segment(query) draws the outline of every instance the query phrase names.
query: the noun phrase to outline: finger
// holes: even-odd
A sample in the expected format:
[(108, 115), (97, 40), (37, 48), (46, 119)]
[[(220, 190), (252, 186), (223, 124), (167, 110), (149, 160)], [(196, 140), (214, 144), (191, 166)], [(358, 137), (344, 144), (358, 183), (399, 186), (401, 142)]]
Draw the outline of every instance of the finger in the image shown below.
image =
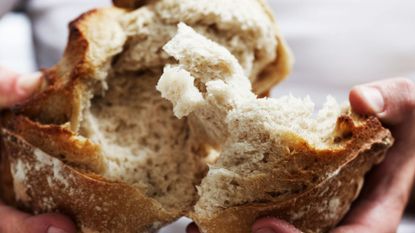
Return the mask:
[(255, 233), (301, 233), (301, 231), (295, 228), (295, 227), (288, 223), (282, 220), (274, 218), (263, 218), (258, 220), (257, 220), (253, 226), (252, 227), (252, 232)]
[(58, 214), (46, 214), (34, 216), (24, 213), (0, 203), (0, 232), (5, 233), (76, 233), (76, 229), (74, 225), (70, 220), (63, 216)]
[[(354, 232), (388, 232), (395, 232), (399, 224), (408, 201), (411, 190), (415, 177), (415, 146), (409, 142), (415, 140), (414, 134), (407, 134), (407, 140), (397, 141), (397, 144), (392, 148), (383, 162), (369, 174), (366, 181), (367, 183), (364, 187), (361, 195), (350, 211), (340, 227), (334, 231), (335, 233)], [(405, 125), (409, 131), (415, 129), (415, 117)]]
[(384, 80), (362, 85), (357, 86), (352, 89), (350, 93), (349, 98), (352, 108), (357, 112), (363, 114), (373, 114), (377, 116), (386, 123), (395, 124), (402, 122), (408, 115), (415, 110), (415, 85), (411, 80), (403, 78), (396, 78), (394, 79)]
[(41, 82), (41, 73), (36, 73), (28, 75), (20, 75), (6, 68), (0, 67), (0, 108), (9, 107), (22, 101), (31, 95), (39, 86)]
[(200, 232), (197, 226), (193, 221), (192, 223), (187, 226), (186, 231), (188, 233), (200, 233)]

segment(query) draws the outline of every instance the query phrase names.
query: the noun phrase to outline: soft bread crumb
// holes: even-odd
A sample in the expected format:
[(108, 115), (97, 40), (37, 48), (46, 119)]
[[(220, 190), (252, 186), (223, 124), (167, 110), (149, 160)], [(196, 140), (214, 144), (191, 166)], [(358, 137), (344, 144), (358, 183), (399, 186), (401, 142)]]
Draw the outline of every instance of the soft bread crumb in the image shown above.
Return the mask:
[[(175, 75), (175, 77), (184, 79), (186, 77), (180, 74), (188, 73), (196, 79), (195, 83), (199, 83), (199, 90), (204, 97), (206, 104), (217, 106), (214, 108), (210, 107), (196, 108), (191, 109), (188, 114), (197, 109), (196, 118), (191, 117), (191, 121), (203, 121), (203, 125), (198, 123), (198, 127), (202, 127), (207, 137), (214, 144), (220, 144), (225, 140), (228, 134), (224, 120), (228, 111), (236, 106), (240, 104), (240, 100), (245, 101), (249, 99), (255, 99), (255, 95), (252, 93), (250, 81), (245, 76), (242, 68), (232, 54), (225, 48), (208, 39), (197, 33), (191, 28), (183, 23), (178, 24), (178, 32), (164, 47), (167, 53), (171, 53), (180, 61), (180, 65), (174, 70), (168, 70), (170, 76)], [(164, 82), (165, 76), (162, 76), (159, 82)], [(163, 97), (168, 94), (163, 91), (162, 92)], [(176, 108), (176, 104), (172, 104)]]
[(156, 89), (162, 93), (162, 97), (167, 99), (173, 103), (175, 116), (179, 118), (179, 119), (193, 111), (199, 107), (203, 106), (204, 100), (201, 93), (199, 91), (194, 85), (194, 78), (186, 71), (178, 67), (170, 66), (166, 66), (162, 75), (156, 87)]
[[(243, 76), (244, 75), (242, 67), (239, 64), (236, 58), (225, 48), (221, 46), (217, 48), (216, 43), (197, 33), (191, 28), (183, 23), (179, 23), (177, 33), (163, 48), (169, 55), (173, 56), (176, 60), (180, 60), (182, 65), (188, 70), (191, 71), (194, 76), (196, 76), (204, 83), (210, 80), (223, 79), (226, 81), (230, 76), (232, 74)], [(249, 85), (250, 85), (250, 82), (245, 82)]]
[(104, 176), (112, 180), (121, 180), (141, 190), (148, 196), (154, 198), (162, 204), (164, 208), (175, 210), (189, 209), (196, 196), (194, 185), (199, 183), (200, 177), (205, 171), (205, 166), (197, 153), (201, 153), (202, 157), (204, 152), (197, 150), (199, 142), (193, 140), (193, 134), (190, 130), (186, 119), (179, 120), (174, 116), (171, 103), (161, 97), (155, 88), (158, 78), (162, 74), (149, 72), (140, 75), (132, 74), (118, 75), (107, 79), (109, 88), (103, 96), (96, 96), (92, 101), (91, 108), (84, 112), (85, 118), (81, 128), (84, 135), (101, 145), (104, 154), (106, 158), (107, 168)]

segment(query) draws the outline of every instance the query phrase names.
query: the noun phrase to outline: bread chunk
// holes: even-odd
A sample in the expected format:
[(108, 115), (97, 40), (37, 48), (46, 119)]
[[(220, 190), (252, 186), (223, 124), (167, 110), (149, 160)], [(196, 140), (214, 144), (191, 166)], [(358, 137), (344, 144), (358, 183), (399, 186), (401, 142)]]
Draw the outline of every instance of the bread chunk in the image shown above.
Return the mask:
[[(164, 88), (157, 86), (163, 97), (168, 99), (181, 98), (180, 102), (172, 101), (174, 109), (185, 109), (189, 118), (195, 118), (211, 139), (220, 145), (221, 150), (217, 160), (209, 166), (209, 172), (198, 187), (199, 198), (192, 215), (203, 233), (222, 232), (248, 233), (256, 218), (263, 216), (274, 216), (282, 218), (292, 223), (305, 232), (324, 232), (330, 229), (341, 220), (360, 191), (364, 174), (374, 165), (381, 161), (386, 150), (391, 145), (393, 140), (388, 130), (384, 129), (376, 119), (360, 117), (352, 113), (348, 106), (341, 107), (332, 97), (328, 97), (323, 109), (314, 114), (314, 105), (308, 97), (303, 99), (287, 96), (276, 98), (258, 98), (251, 90), (251, 85), (237, 59), (222, 46), (202, 36), (184, 24), (179, 24), (178, 34), (164, 46), (165, 51), (177, 60), (177, 64), (166, 66), (159, 82)], [(190, 104), (192, 96), (180, 94), (188, 91), (174, 92), (176, 83), (186, 82), (195, 84), (186, 86), (194, 93), (197, 87), (204, 99), (197, 105)]]

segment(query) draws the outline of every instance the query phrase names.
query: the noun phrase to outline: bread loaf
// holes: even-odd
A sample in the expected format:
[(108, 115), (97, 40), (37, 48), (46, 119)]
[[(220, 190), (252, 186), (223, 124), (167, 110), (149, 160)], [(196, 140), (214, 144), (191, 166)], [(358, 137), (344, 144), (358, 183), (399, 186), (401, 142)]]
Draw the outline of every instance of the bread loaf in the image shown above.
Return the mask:
[(165, 65), (174, 61), (162, 49), (163, 45), (175, 35), (178, 22), (185, 22), (203, 35), (221, 44), (231, 51), (242, 65), (244, 75), (249, 76), (257, 93), (266, 93), (272, 85), (285, 77), (290, 69), (291, 61), (288, 51), (278, 31), (274, 18), (262, 0), (224, 1), (160, 0), (143, 2), (138, 9), (130, 10), (113, 7), (87, 12), (71, 23), (69, 40), (63, 58), (54, 66), (44, 71), (42, 89), (27, 102), (1, 113), (1, 183), (3, 201), (34, 213), (60, 212), (73, 218), (81, 232), (150, 232), (190, 212), (197, 199), (196, 187), (207, 172), (206, 158), (214, 145), (202, 140), (203, 130), (194, 120), (175, 118), (169, 102), (161, 97), (155, 87)]
[(329, 98), (324, 108), (314, 116), (312, 100), (287, 96), (276, 99), (260, 98), (269, 88), (287, 75), (291, 64), (291, 59), (269, 10), (262, 0), (202, 0), (124, 1), (131, 9), (108, 8), (88, 12), (70, 24), (70, 38), (64, 55), (57, 65), (44, 71), (44, 81), (41, 90), (25, 104), (1, 112), (1, 197), (10, 204), (34, 213), (59, 212), (70, 216), (76, 223), (80, 232), (152, 232), (182, 216), (190, 216), (198, 223), (203, 233), (248, 233), (255, 219), (265, 216), (274, 216), (287, 220), (305, 232), (326, 232), (339, 222), (357, 196), (363, 183), (363, 176), (372, 166), (381, 161), (385, 152), (394, 139), (376, 118), (358, 116)]

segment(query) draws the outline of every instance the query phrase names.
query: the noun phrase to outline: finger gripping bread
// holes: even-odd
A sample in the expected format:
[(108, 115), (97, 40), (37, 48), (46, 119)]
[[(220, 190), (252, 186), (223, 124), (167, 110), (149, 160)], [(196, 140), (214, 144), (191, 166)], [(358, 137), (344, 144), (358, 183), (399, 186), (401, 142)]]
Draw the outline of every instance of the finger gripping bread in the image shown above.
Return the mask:
[[(68, 215), (75, 221), (80, 232), (152, 232), (182, 216), (191, 216), (198, 222), (203, 232), (249, 232), (252, 221), (261, 216), (277, 216), (291, 222), (306, 232), (321, 232), (331, 228), (340, 220), (359, 191), (365, 172), (380, 159), (392, 140), (388, 131), (374, 118), (362, 118), (339, 108), (334, 100), (330, 100), (315, 120), (312, 116), (312, 101), (288, 97), (277, 99), (258, 99), (256, 95), (266, 93), (272, 85), (284, 78), (290, 69), (291, 59), (268, 7), (260, 0), (223, 1), (155, 0), (151, 1), (125, 1), (134, 10), (128, 10), (112, 7), (88, 12), (70, 24), (70, 36), (63, 58), (54, 66), (44, 71), (42, 88), (32, 99), (21, 105), (3, 112), (0, 117), (1, 131), (1, 193), (4, 200), (33, 213), (58, 212)], [(216, 160), (213, 155), (219, 153), (220, 157)]]

